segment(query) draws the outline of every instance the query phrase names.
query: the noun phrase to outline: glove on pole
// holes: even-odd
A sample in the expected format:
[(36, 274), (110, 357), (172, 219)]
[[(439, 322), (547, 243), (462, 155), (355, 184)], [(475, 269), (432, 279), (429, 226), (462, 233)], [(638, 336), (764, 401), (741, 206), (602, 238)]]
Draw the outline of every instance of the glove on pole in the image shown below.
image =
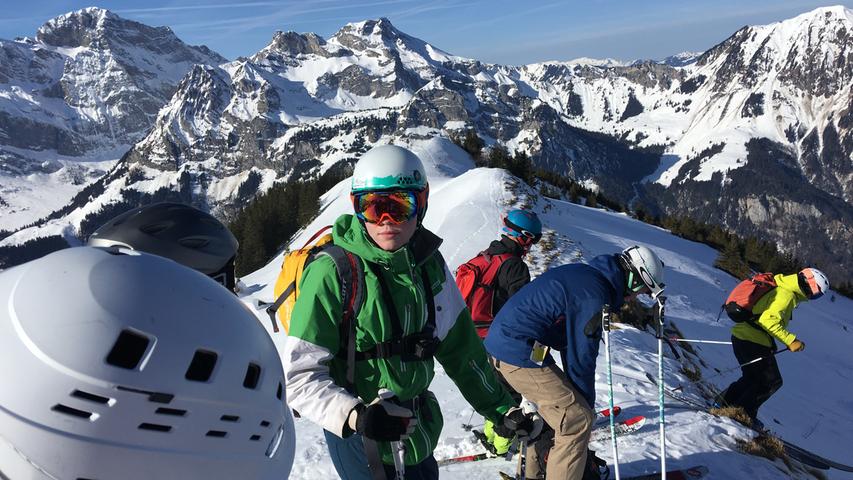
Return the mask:
[(377, 441), (387, 441), (392, 442), (392, 448), (398, 480), (404, 480), (404, 460), (405, 450), (402, 440), (406, 439), (413, 431), (418, 422), (414, 416), (413, 412), (390, 401), (395, 396), (390, 390), (381, 389), (377, 398), (366, 407), (362, 404), (355, 407), (347, 422), (354, 431), (362, 435), (365, 451), (370, 469), (374, 480), (386, 480), (378, 448)]

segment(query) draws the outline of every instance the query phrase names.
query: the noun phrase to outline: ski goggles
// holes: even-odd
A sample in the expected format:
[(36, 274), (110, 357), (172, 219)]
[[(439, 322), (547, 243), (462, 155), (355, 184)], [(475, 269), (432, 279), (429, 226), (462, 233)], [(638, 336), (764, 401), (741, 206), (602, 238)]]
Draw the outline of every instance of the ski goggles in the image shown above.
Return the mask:
[(424, 192), (401, 190), (402, 191), (366, 192), (352, 195), (353, 203), (356, 215), (359, 219), (368, 223), (378, 224), (387, 221), (397, 224), (403, 223), (416, 217), (419, 211), (421, 202), (421, 196), (425, 196)]
[(809, 267), (800, 272), (800, 274), (803, 278), (808, 287), (809, 291), (807, 294), (808, 298), (812, 300), (822, 297), (824, 293), (821, 289), (814, 274)]
[(538, 243), (541, 240), (542, 236), (541, 232), (534, 234), (534, 233), (524, 229), (510, 221), (509, 219), (505, 218), (504, 223), (508, 228), (519, 234), (530, 244)]

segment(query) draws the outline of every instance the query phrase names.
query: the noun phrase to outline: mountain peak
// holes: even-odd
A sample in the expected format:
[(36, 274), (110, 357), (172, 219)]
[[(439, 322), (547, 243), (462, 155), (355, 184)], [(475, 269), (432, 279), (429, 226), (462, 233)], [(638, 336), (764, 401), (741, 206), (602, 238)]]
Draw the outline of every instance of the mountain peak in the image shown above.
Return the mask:
[(395, 27), (387, 17), (381, 17), (378, 19), (371, 19), (359, 22), (347, 23), (338, 33), (347, 33), (364, 37), (379, 37), (383, 39), (389, 39), (401, 37), (406, 35)]
[(37, 39), (45, 44), (64, 47), (71, 47), (88, 46), (99, 32), (104, 31), (108, 23), (114, 21), (121, 21), (121, 18), (108, 10), (96, 7), (90, 7), (67, 13), (56, 17), (48, 21), (37, 30)]
[(411, 36), (399, 30), (385, 16), (378, 19), (371, 19), (347, 24), (331, 37), (340, 45), (353, 50), (360, 51), (375, 48), (396, 50), (401, 44), (411, 49), (419, 50), (426, 45), (424, 41)]
[(322, 46), (327, 43), (323, 38), (314, 33), (308, 33), (302, 34), (292, 31), (283, 32), (278, 30), (273, 36), (271, 43), (256, 56), (263, 56), (264, 52), (282, 52), (293, 56), (303, 54), (312, 54), (325, 55)]

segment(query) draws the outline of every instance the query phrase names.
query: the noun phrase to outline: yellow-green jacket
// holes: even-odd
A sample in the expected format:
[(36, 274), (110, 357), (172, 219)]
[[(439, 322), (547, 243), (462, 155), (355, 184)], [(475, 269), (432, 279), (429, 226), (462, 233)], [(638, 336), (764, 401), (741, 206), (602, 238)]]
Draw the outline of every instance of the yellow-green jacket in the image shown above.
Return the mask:
[(795, 335), (786, 329), (791, 319), (793, 311), (799, 303), (807, 299), (800, 289), (796, 275), (774, 275), (777, 287), (766, 294), (757, 302), (753, 309), (753, 313), (760, 316), (756, 322), (763, 330), (759, 330), (749, 323), (737, 323), (732, 329), (732, 335), (736, 338), (773, 348), (771, 336), (788, 347), (796, 339)]

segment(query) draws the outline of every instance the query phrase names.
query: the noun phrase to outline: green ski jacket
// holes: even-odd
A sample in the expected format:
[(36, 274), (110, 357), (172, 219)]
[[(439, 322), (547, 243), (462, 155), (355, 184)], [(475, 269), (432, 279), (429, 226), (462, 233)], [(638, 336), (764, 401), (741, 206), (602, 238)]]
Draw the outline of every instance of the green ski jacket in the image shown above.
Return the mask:
[[(406, 465), (416, 465), (432, 454), (439, 437), (443, 421), (437, 400), (427, 390), (434, 376), (434, 359), (438, 361), (476, 411), (494, 422), (502, 421), (503, 414), (515, 404), (497, 380), (454, 279), (438, 251), (441, 239), (421, 226), (408, 245), (394, 252), (383, 251), (372, 242), (357, 218), (351, 215), (341, 215), (333, 226), (334, 243), (357, 255), (364, 264), (364, 300), (356, 320), (355, 333), (357, 351), (365, 351), (392, 338), (390, 309), (395, 307), (405, 335), (422, 332), (428, 318), (427, 290), (433, 294), (436, 327), (433, 335), (441, 341), (433, 358), (405, 362), (398, 356), (357, 360), (353, 393), (346, 389), (346, 343), (341, 336), (342, 305), (339, 282), (333, 261), (324, 255), (310, 263), (303, 274), (284, 353), (286, 390), (289, 406), (330, 432), (343, 437), (349, 433), (345, 425), (350, 411), (359, 403), (371, 403), (381, 388), (391, 389), (402, 402), (419, 397), (418, 422), (416, 430), (406, 441)], [(393, 303), (385, 301), (375, 271), (382, 275), (390, 291)], [(393, 464), (389, 442), (379, 442), (384, 463)], [(431, 285), (426, 290), (422, 284), (421, 270), (425, 271)]]

